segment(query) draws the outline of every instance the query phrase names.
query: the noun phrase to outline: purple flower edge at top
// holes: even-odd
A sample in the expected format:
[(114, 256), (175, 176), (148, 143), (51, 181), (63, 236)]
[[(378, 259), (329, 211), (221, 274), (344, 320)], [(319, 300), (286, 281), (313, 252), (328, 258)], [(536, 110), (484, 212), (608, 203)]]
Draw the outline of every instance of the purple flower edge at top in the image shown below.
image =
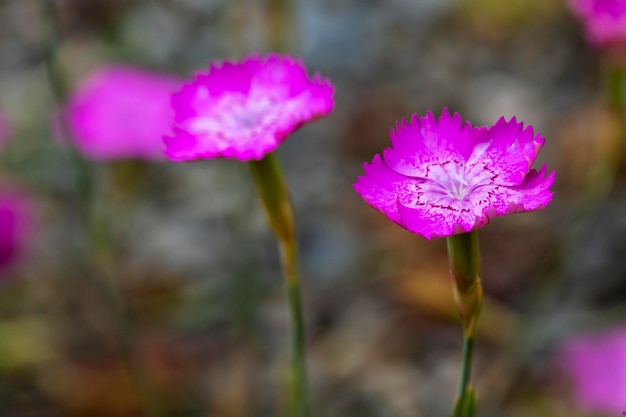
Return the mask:
[(569, 0), (568, 3), (572, 11), (581, 21), (583, 25), (586, 37), (589, 43), (597, 47), (614, 46), (626, 43), (626, 0)]
[[(77, 87), (69, 97), (63, 113), (66, 121), (70, 138), (77, 149), (84, 157), (97, 161), (110, 161), (130, 159), (157, 161), (165, 159), (162, 137), (170, 131), (173, 120), (173, 113), (170, 103), (170, 95), (179, 88), (181, 83), (176, 77), (122, 64), (110, 64), (98, 68), (89, 74)], [(56, 131), (63, 132), (58, 125)]]
[(601, 412), (614, 415), (622, 415), (626, 408), (626, 392), (624, 388), (626, 384), (626, 327), (621, 326), (589, 334), (580, 334), (565, 340), (558, 351), (557, 365), (565, 375), (570, 378), (574, 401), (578, 406), (586, 411), (594, 413)]
[(555, 176), (554, 172), (546, 176), (545, 164), (538, 172), (531, 167), (545, 141), (540, 134), (535, 135), (531, 126), (526, 127), (514, 118), (508, 121), (501, 117), (491, 128), (473, 126), (468, 122), (464, 123), (458, 112), (452, 115), (445, 108), (438, 119), (429, 111), (425, 117), (413, 116), (409, 124), (404, 119), (391, 129), (391, 147), (383, 151), (382, 156), (376, 155), (371, 164), (364, 163), (365, 174), (357, 179), (354, 188), (364, 201), (404, 228), (428, 239), (440, 238), (470, 231), (485, 226), (493, 217), (542, 209), (551, 201), (553, 193), (549, 191)]
[(239, 62), (211, 62), (207, 73), (201, 72), (171, 98), (175, 114), (175, 125), (173, 135), (165, 137), (166, 153), (171, 161), (189, 161), (201, 159), (229, 158), (245, 161), (262, 159), (266, 154), (274, 150), (293, 132), (305, 124), (325, 116), (332, 111), (334, 89), (330, 82), (319, 75), (309, 78), (303, 63), (291, 57), (271, 54), (264, 58), (255, 53)]
[(23, 259), (29, 250), (36, 227), (36, 207), (33, 199), (28, 192), (17, 184), (4, 180), (0, 182), (0, 278), (2, 278), (11, 272)]

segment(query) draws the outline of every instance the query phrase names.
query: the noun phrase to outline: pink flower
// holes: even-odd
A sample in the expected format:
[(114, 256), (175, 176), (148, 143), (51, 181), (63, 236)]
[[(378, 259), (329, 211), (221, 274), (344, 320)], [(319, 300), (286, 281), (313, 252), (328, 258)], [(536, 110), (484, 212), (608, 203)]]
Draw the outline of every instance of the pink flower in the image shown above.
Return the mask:
[(538, 172), (530, 168), (545, 140), (538, 134), (534, 135), (531, 127), (525, 128), (513, 118), (509, 122), (502, 118), (491, 128), (473, 128), (468, 121), (464, 126), (460, 114), (451, 115), (445, 108), (438, 121), (431, 112), (421, 119), (414, 114), (409, 125), (404, 119), (391, 133), (392, 147), (385, 150), (382, 158), (377, 154), (371, 164), (364, 164), (365, 175), (359, 178), (354, 188), (366, 202), (406, 229), (429, 239), (467, 232), (486, 225), (492, 217), (541, 209), (551, 201), (552, 193), (549, 189), (554, 180), (554, 171), (547, 178), (545, 166)]
[(173, 161), (184, 161), (222, 157), (238, 159), (242, 161), (259, 160), (272, 151), (291, 133), (307, 123), (327, 115), (333, 108), (333, 88), (329, 81), (322, 79), (318, 74), (310, 80), (302, 63), (290, 57), (271, 54), (264, 59), (255, 54), (239, 63), (212, 63), (207, 73), (198, 74), (192, 82), (186, 84), (171, 100), (175, 111), (176, 125), (174, 135), (165, 138), (167, 156)]
[(596, 46), (605, 46), (619, 44), (626, 42), (626, 0), (569, 0), (569, 4), (572, 10), (582, 22), (584, 26), (586, 36), (589, 42)]
[(571, 340), (567, 341), (559, 353), (559, 364), (563, 370), (571, 379), (574, 399), (580, 407), (590, 412), (605, 412), (612, 415), (621, 415), (626, 408), (626, 328), (622, 327), (600, 334), (579, 336)]
[(33, 234), (35, 219), (35, 209), (32, 201), (25, 191), (13, 184), (2, 183), (0, 186), (0, 275), (9, 271), (21, 260), (26, 253)]
[(170, 95), (180, 87), (180, 82), (174, 78), (127, 66), (105, 66), (91, 74), (77, 89), (69, 99), (65, 110), (70, 136), (78, 149), (86, 158), (102, 161), (126, 159), (138, 159), (157, 160), (164, 159), (162, 137), (169, 132), (173, 121), (173, 113), (170, 103)]

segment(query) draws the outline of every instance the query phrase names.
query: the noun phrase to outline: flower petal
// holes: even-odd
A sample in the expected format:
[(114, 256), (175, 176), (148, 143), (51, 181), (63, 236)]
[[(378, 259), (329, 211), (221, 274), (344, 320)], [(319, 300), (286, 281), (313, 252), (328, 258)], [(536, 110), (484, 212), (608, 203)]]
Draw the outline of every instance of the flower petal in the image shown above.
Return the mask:
[[(90, 159), (104, 161), (127, 159), (164, 160), (162, 137), (170, 132), (174, 116), (170, 103), (170, 96), (180, 85), (180, 81), (172, 77), (124, 65), (103, 66), (92, 73), (72, 92), (62, 113), (66, 119), (71, 138), (82, 155)], [(52, 122), (58, 124), (61, 119)]]
[(400, 224), (408, 230), (414, 233), (419, 234), (428, 239), (433, 239), (466, 232), (482, 226), (488, 223), (488, 219), (484, 219), (481, 215), (477, 216), (472, 206), (467, 201), (459, 200), (447, 203), (444, 199), (434, 202), (428, 201), (421, 205), (410, 206), (398, 199), (398, 209), (400, 217)]
[(509, 186), (519, 185), (523, 182), (545, 141), (540, 134), (535, 135), (531, 126), (524, 128), (523, 123), (518, 123), (514, 117), (508, 122), (501, 117), (482, 139), (474, 148), (466, 163), (465, 178), (472, 178), (472, 182), (476, 184), (493, 184)]
[(510, 187), (495, 185), (484, 186), (474, 190), (468, 197), (468, 200), (479, 210), (485, 213), (490, 217), (500, 216), (517, 213), (539, 210), (544, 208), (551, 202), (553, 194), (550, 190), (550, 188), (554, 182), (555, 171), (546, 177), (546, 169), (545, 164), (540, 171), (531, 170), (521, 185), (516, 187)]
[(554, 182), (555, 172), (546, 177), (545, 165), (539, 172), (534, 170), (530, 172), (523, 184), (518, 187), (510, 187), (495, 185), (488, 185), (474, 189), (465, 199), (456, 199), (444, 193), (435, 185), (428, 181), (420, 183), (415, 187), (420, 190), (409, 194), (398, 195), (398, 209), (401, 225), (411, 231), (429, 239), (467, 232), (487, 225), (493, 217), (503, 216), (509, 214), (538, 210), (544, 208), (551, 201), (553, 193), (549, 189)]
[(398, 196), (405, 195), (412, 195), (416, 193), (418, 189), (418, 185), (421, 181), (398, 174), (387, 167), (379, 155), (376, 155), (371, 164), (364, 163), (365, 175), (358, 178), (358, 181), (354, 184), (354, 188), (357, 192), (369, 205), (385, 214), (391, 220), (400, 224), (397, 202)]
[(430, 111), (421, 119), (414, 114), (409, 125), (405, 120), (396, 124), (396, 128), (391, 130), (392, 147), (384, 151), (384, 159), (389, 167), (400, 174), (418, 178), (435, 179), (440, 176), (438, 170), (444, 165), (451, 163), (461, 165), (470, 155), (475, 143), (486, 134), (486, 128), (473, 128), (469, 122), (463, 123), (461, 116), (456, 112), (452, 117), (445, 108), (438, 121)]
[[(238, 159), (244, 161), (261, 158), (278, 147), (285, 138), (304, 124), (324, 116), (332, 110), (334, 89), (330, 83), (317, 75), (311, 79), (307, 77), (304, 65), (292, 58), (271, 54), (265, 60), (255, 55), (239, 64), (226, 63), (221, 66), (212, 65), (208, 73), (198, 75), (194, 81), (186, 85), (171, 100), (175, 110), (177, 127), (173, 136), (166, 139), (167, 153), (173, 161), (221, 157)], [(196, 136), (192, 141), (188, 136)]]

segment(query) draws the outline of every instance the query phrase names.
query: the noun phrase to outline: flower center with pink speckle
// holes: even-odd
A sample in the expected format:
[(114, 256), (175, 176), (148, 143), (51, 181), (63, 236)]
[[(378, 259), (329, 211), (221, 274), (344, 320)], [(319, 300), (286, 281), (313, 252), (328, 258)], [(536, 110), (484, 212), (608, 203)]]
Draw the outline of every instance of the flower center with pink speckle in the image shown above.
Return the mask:
[(436, 180), (432, 180), (428, 181), (432, 191), (442, 193), (451, 198), (459, 200), (463, 200), (475, 187), (471, 180), (466, 178), (465, 166), (454, 163), (448, 163), (450, 164), (441, 165), (441, 169), (447, 173)]
[(172, 160), (181, 162), (202, 159), (227, 158), (243, 161), (260, 160), (275, 149), (295, 131), (304, 125), (325, 116), (332, 110), (334, 89), (330, 82), (317, 75), (309, 78), (303, 65), (292, 57), (271, 54), (264, 59), (255, 54), (239, 62), (215, 62), (210, 64), (208, 72), (198, 74), (193, 81), (186, 84), (171, 98), (176, 118), (172, 136), (165, 136), (166, 155)]
[(530, 168), (545, 140), (539, 134), (535, 135), (531, 127), (525, 127), (514, 118), (508, 121), (501, 117), (491, 128), (473, 126), (463, 122), (459, 114), (452, 115), (445, 109), (437, 120), (431, 112), (420, 119), (414, 114), (409, 124), (405, 120), (398, 122), (390, 134), (392, 145), (374, 158), (371, 164), (364, 164), (365, 175), (353, 186), (366, 202), (406, 229), (429, 239), (467, 232), (486, 225), (493, 217), (544, 208), (552, 199), (550, 188), (554, 180), (554, 172), (546, 176), (545, 166), (538, 171)]

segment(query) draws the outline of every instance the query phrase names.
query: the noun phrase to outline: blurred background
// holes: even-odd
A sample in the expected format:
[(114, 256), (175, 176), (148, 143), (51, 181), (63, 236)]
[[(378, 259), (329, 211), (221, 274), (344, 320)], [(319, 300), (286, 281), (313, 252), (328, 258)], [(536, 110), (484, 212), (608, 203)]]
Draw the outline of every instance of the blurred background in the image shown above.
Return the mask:
[[(501, 116), (516, 116), (542, 133), (547, 142), (539, 160), (558, 172), (553, 203), (545, 211), (498, 218), (480, 232), (486, 298), (473, 367), (482, 416), (618, 416), (621, 410), (587, 410), (578, 406), (575, 384), (561, 353), (571, 337), (626, 325), (626, 205), (623, 160), (624, 122), (604, 92), (602, 56), (586, 44), (579, 24), (561, 0), (40, 0), (1, 0), (0, 5), (0, 111), (10, 129), (0, 154), (0, 177), (24, 190), (33, 209), (26, 221), (31, 227), (20, 257), (0, 278), (0, 415), (16, 417), (97, 416), (177, 416), (262, 417), (283, 415), (283, 386), (288, 354), (287, 314), (275, 240), (266, 225), (247, 166), (236, 161), (216, 160), (185, 164), (130, 161), (102, 163), (79, 160), (71, 147), (55, 139), (53, 119), (65, 97), (91, 72), (104, 65), (124, 63), (186, 80), (213, 60), (238, 59), (249, 52), (277, 50), (301, 57), (311, 73), (320, 72), (336, 85), (334, 113), (292, 135), (277, 151), (292, 191), (299, 231), (304, 304), (307, 326), (312, 417), (433, 417), (449, 415), (460, 368), (462, 337), (453, 302), (444, 240), (427, 241), (402, 229), (363, 203), (352, 188), (365, 162), (389, 145), (389, 130), (400, 118), (448, 107), (476, 125), (491, 125)], [(97, 221), (84, 222), (84, 193), (88, 193)], [(626, 359), (616, 360), (612, 370), (626, 374)], [(606, 390), (626, 391), (615, 378)]]

